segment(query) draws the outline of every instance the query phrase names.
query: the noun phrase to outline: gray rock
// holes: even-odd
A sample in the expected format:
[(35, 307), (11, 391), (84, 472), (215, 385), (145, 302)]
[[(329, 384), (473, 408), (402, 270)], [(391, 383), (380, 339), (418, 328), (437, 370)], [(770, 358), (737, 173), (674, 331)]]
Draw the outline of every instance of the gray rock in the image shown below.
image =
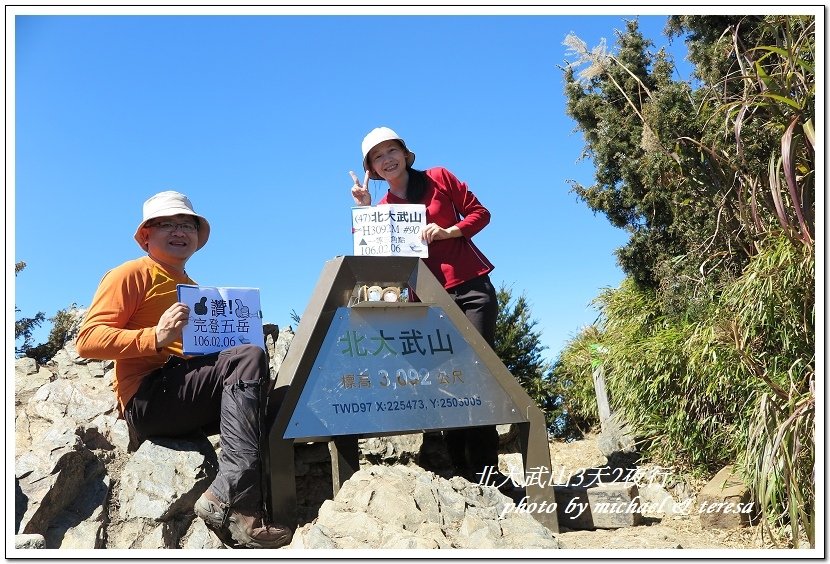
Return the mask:
[(41, 549), (45, 548), (45, 540), (43, 536), (38, 534), (23, 534), (19, 535), (15, 535), (15, 549)]
[(751, 500), (751, 491), (744, 481), (739, 471), (732, 465), (727, 465), (720, 470), (704, 487), (699, 494), (696, 505), (702, 527), (706, 529), (712, 528), (731, 529), (748, 526), (755, 519), (756, 506)]
[(72, 503), (84, 490), (88, 482), (96, 480), (102, 471), (100, 462), (83, 444), (65, 419), (63, 424), (57, 422), (36, 442), (32, 443), (32, 449), (15, 459), (15, 477), (19, 485), (21, 493), (20, 503), (25, 506), (17, 530), (22, 533), (44, 534), (52, 520)]
[(191, 526), (181, 540), (180, 544), (182, 549), (198, 549), (202, 550), (213, 549), (223, 549), (227, 548), (217, 537), (214, 532), (209, 529), (202, 520), (197, 518), (193, 520)]
[(486, 520), (469, 512), (461, 519), (456, 536), (456, 543), (459, 548), (478, 548), (489, 549), (496, 548), (496, 542), (501, 538), (501, 529), (497, 522), (498, 521)]
[(57, 352), (48, 364), (60, 378), (72, 379), (93, 378), (101, 379), (108, 369), (112, 368), (114, 362), (91, 359), (87, 359), (79, 356), (75, 346), (75, 340), (87, 310), (72, 305), (66, 311), (67, 315), (71, 317), (70, 325), (67, 334), (67, 341), (63, 348)]
[(316, 524), (316, 526), (308, 526), (298, 529), (289, 545), (290, 549), (307, 549), (311, 548), (320, 549), (335, 549), (339, 547), (333, 539), (335, 534), (322, 524)]
[(136, 518), (166, 521), (178, 516), (192, 514), (192, 508), (201, 493), (205, 491), (215, 475), (214, 466), (208, 462), (208, 457), (202, 452), (209, 443), (205, 437), (203, 443), (182, 440), (157, 438), (143, 442), (124, 467), (118, 496), (120, 518), (126, 520)]
[(27, 357), (22, 357), (15, 360), (15, 376), (28, 376), (37, 373), (39, 368), (35, 359)]
[(636, 452), (636, 446), (634, 437), (629, 425), (620, 415), (615, 413), (602, 423), (602, 430), (597, 441), (597, 446), (603, 455), (608, 457), (616, 453), (624, 453), (628, 454)]
[(361, 455), (361, 465), (384, 464), (408, 464), (417, 462), (423, 441), (423, 434), (418, 433), (397, 435), (359, 439), (359, 443)]
[(32, 445), (37, 443), (42, 435), (44, 435), (52, 426), (51, 422), (36, 416), (32, 417), (23, 409), (18, 408), (16, 412), (15, 427), (15, 456), (18, 457), (29, 452), (33, 449)]
[(141, 548), (140, 543), (141, 539), (147, 538), (158, 525), (153, 522), (140, 519), (136, 519), (113, 524), (108, 529), (107, 548), (114, 549), (124, 549)]
[(293, 330), (289, 327), (280, 331), (277, 325), (271, 324), (263, 324), (263, 332), (265, 336), (266, 351), (268, 352), (271, 380), (274, 381), (294, 336)]
[(612, 529), (637, 525), (642, 523), (643, 519), (640, 509), (641, 502), (638, 486), (632, 482), (616, 482), (587, 488), (586, 492), (589, 502), (594, 527)]
[(27, 357), (23, 357), (15, 360), (15, 399), (21, 403), (27, 402), (33, 393), (42, 386), (48, 383), (53, 377), (52, 372), (43, 367), (39, 367), (35, 360)]
[(51, 360), (49, 364), (53, 367), (58, 377), (68, 379), (95, 378), (102, 378), (105, 374), (106, 370), (111, 367), (112, 361), (105, 361), (85, 359), (79, 356), (75, 348), (74, 342), (69, 341), (64, 348), (57, 352)]
[(51, 520), (45, 535), (47, 548), (64, 548), (92, 549), (105, 548), (106, 526), (109, 520), (106, 511), (106, 505), (110, 490), (110, 479), (104, 472), (103, 465), (96, 466), (99, 475), (89, 477), (75, 499), (62, 511)]
[(85, 445), (92, 450), (100, 449), (105, 450), (115, 450), (123, 452), (127, 451), (129, 443), (129, 434), (126, 422), (111, 415), (100, 414), (91, 421), (87, 423), (79, 425), (78, 433), (81, 437)]
[(640, 500), (644, 508), (643, 513), (660, 516), (667, 514), (671, 515), (677, 512), (675, 500), (669, 492), (661, 485), (657, 483), (647, 483), (639, 487), (639, 492)]
[(345, 482), (335, 498), (323, 503), (316, 521), (297, 529), (291, 547), (296, 548), (349, 548), (354, 549), (377, 548), (500, 548), (512, 542), (504, 536), (521, 531), (522, 547), (559, 548), (552, 534), (528, 514), (506, 510), (516, 504), (493, 488), (483, 488), (460, 478), (447, 480), (416, 466), (383, 466), (373, 465), (361, 469)]
[(78, 421), (91, 421), (101, 414), (111, 414), (117, 411), (117, 403), (113, 393), (89, 388), (69, 380), (59, 379), (42, 386), (27, 403), (27, 413), (51, 421), (61, 420), (68, 417)]

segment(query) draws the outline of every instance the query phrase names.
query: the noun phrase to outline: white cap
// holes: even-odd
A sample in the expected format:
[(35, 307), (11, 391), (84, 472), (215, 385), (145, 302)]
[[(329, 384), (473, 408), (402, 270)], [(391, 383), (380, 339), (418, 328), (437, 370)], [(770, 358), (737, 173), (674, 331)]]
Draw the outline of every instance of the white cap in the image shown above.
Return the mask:
[[(408, 149), (403, 139), (399, 136), (391, 129), (387, 127), (378, 127), (369, 132), (364, 138), (362, 143), (363, 163), (364, 171), (370, 171), (367, 158), (370, 151), (376, 146), (384, 141), (395, 140), (400, 142), (406, 154), (406, 163), (408, 167), (411, 167), (415, 159), (415, 154)], [(371, 179), (379, 180), (382, 178), (372, 170), (369, 175)]]
[(143, 203), (143, 218), (136, 230), (134, 237), (143, 250), (147, 250), (146, 246), (140, 236), (140, 232), (148, 220), (160, 217), (166, 217), (180, 214), (191, 215), (198, 218), (199, 222), (197, 250), (203, 247), (209, 238), (210, 226), (208, 220), (195, 212), (191, 202), (185, 195), (175, 191), (165, 191), (152, 196)]

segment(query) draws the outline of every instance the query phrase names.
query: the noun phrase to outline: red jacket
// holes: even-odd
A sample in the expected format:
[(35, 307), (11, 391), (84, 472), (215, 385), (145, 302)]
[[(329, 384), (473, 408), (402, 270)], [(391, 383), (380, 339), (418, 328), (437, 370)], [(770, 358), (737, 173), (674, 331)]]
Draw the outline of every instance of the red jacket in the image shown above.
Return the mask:
[(431, 271), (443, 285), (446, 290), (494, 270), (493, 264), (472, 244), (471, 238), (490, 222), (490, 213), (468, 188), (467, 184), (461, 181), (445, 168), (435, 167), (425, 171), (429, 180), (423, 199), (419, 202), (409, 202), (388, 192), (378, 204), (388, 204), (423, 203), (426, 207), (426, 223), (434, 223), (443, 228), (458, 226), (462, 233), (462, 237), (433, 241), (429, 246), (429, 256), (424, 261)]

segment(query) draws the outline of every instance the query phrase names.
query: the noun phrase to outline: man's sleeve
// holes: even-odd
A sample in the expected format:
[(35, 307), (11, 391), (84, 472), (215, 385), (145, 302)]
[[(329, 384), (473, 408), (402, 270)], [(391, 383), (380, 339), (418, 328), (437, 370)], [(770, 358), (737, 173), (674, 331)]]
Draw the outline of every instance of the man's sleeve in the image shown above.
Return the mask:
[(144, 297), (146, 283), (136, 271), (122, 266), (106, 273), (99, 285), (79, 332), (76, 343), (78, 354), (85, 358), (112, 360), (131, 358), (156, 354), (155, 327), (128, 329), (129, 321)]

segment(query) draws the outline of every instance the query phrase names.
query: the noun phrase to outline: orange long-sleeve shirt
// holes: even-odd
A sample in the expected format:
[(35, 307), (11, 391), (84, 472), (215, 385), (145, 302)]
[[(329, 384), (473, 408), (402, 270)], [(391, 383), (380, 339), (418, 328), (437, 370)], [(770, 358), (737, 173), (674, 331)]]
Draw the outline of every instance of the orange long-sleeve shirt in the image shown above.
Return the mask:
[(176, 284), (196, 284), (186, 275), (181, 275), (171, 272), (147, 255), (125, 263), (107, 272), (101, 281), (78, 334), (76, 344), (79, 355), (85, 358), (115, 361), (115, 391), (122, 413), (130, 399), (137, 391), (144, 377), (164, 364), (170, 355), (182, 356), (182, 344), (179, 340), (159, 350), (156, 349), (155, 327), (164, 311), (177, 301)]

